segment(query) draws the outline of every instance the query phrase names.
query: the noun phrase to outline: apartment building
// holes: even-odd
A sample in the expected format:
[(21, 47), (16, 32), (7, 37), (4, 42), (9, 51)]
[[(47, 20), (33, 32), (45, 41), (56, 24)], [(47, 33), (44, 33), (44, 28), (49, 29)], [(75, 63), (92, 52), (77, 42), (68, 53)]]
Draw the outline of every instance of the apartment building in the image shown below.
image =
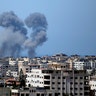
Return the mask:
[(1, 88), (0, 86), (0, 96), (10, 96), (11, 94), (10, 88)]
[(91, 60), (93, 59), (89, 60), (91, 69), (96, 69), (96, 60)]
[(73, 66), (75, 69), (80, 70), (91, 69), (91, 62), (90, 64), (89, 60), (82, 58), (81, 59), (74, 61)]
[(60, 54), (56, 54), (51, 57), (52, 59), (53, 60), (58, 61), (62, 61), (67, 59), (69, 57), (65, 54), (61, 53)]
[[(43, 69), (39, 64), (39, 68), (38, 65), (35, 65), (36, 68), (33, 68), (30, 73), (26, 73), (27, 77), (26, 79), (26, 83), (27, 87), (32, 87), (43, 88), (50, 91), (50, 90), (54, 92), (56, 92), (56, 94), (51, 96), (64, 96), (64, 94), (68, 94), (70, 96), (89, 96), (89, 87), (88, 76), (85, 70), (68, 70), (68, 66), (67, 65), (66, 67), (67, 63), (52, 63), (54, 64), (50, 64), (46, 66), (43, 65)], [(43, 96), (41, 95), (36, 95), (39, 96)]]
[(15, 59), (11, 58), (7, 58), (9, 57), (0, 59), (0, 76), (4, 76), (4, 78), (7, 74), (8, 76), (10, 72), (12, 76), (16, 76), (18, 71), (18, 66)]
[(30, 61), (30, 58), (24, 57), (20, 57), (22, 58), (17, 58), (18, 64), (18, 70), (20, 73), (21, 69), (22, 69), (24, 76), (26, 74), (26, 70), (27, 72), (29, 67), (28, 66), (28, 65)]
[(1, 77), (6, 75), (6, 71), (8, 71), (9, 62), (8, 58), (1, 58), (0, 61), (0, 75)]

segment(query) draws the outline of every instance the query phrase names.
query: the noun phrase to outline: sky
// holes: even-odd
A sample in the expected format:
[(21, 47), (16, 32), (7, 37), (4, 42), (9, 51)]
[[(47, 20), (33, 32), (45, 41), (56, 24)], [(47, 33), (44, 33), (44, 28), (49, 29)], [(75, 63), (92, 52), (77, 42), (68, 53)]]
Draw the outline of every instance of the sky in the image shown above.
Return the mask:
[[(96, 55), (96, 0), (2, 0), (0, 3), (0, 14), (4, 13), (2, 12), (14, 11), (14, 12), (17, 16), (23, 20), (30, 14), (36, 12), (38, 12), (44, 14), (46, 18), (48, 23), (47, 36), (48, 40), (41, 46), (37, 47), (36, 51), (36, 55), (38, 56), (51, 55), (59, 53), (63, 53), (69, 55), (75, 54), (82, 55)], [(30, 29), (27, 30), (30, 32)]]

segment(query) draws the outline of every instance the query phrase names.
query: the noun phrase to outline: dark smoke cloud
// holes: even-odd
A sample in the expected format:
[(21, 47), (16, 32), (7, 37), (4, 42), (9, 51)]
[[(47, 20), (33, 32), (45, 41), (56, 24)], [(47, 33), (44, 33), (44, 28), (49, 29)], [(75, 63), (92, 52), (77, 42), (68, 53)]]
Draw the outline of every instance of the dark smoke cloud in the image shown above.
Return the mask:
[(34, 14), (30, 14), (25, 20), (25, 22), (28, 27), (33, 29), (33, 33), (31, 34), (31, 38), (25, 41), (24, 45), (28, 48), (28, 52), (30, 57), (34, 56), (35, 52), (35, 49), (39, 46), (43, 44), (47, 39), (46, 34), (47, 26), (47, 24), (48, 26), (47, 21), (44, 15), (39, 13), (32, 13)]
[(21, 46), (24, 41), (25, 41), (27, 37), (26, 38), (27, 31), (24, 27), (24, 25), (23, 21), (22, 21), (16, 16), (17, 15), (13, 13), (15, 12), (6, 12), (0, 15), (0, 26), (1, 26), (6, 29), (4, 29), (4, 30), (0, 32), (1, 33), (0, 38), (0, 55), (1, 57), (6, 56), (15, 56), (15, 57), (19, 56), (22, 48), (22, 46)]
[(27, 34), (27, 31), (25, 27), (24, 29), (24, 24), (22, 20), (17, 17), (15, 13), (14, 15), (14, 12), (10, 11), (12, 12), (4, 12), (4, 13), (0, 15), (0, 26), (12, 29), (14, 32), (19, 30), (22, 34)]
[(17, 57), (22, 55), (21, 54), (22, 50), (27, 50), (28, 52), (29, 57), (34, 57), (36, 53), (35, 52), (36, 48), (41, 45), (47, 40), (46, 33), (47, 27), (47, 23), (46, 19), (44, 15), (39, 13), (34, 13), (27, 17), (25, 21), (25, 22), (27, 26), (27, 27), (32, 28), (33, 31), (32, 32), (30, 35), (30, 37), (27, 36), (27, 29), (26, 29), (23, 21), (18, 17), (17, 16), (14, 12), (10, 11), (12, 12), (6, 12), (0, 15), (0, 25), (3, 29), (4, 30), (0, 31), (1, 35), (0, 36), (0, 57), (11, 56)]

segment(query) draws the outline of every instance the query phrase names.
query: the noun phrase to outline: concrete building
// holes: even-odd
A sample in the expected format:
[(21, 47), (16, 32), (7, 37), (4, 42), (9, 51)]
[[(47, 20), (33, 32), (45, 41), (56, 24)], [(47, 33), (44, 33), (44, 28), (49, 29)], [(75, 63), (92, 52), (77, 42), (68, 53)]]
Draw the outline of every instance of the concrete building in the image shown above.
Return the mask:
[(11, 96), (11, 92), (10, 88), (0, 88), (0, 96)]
[(30, 91), (29, 96), (58, 96), (58, 94), (56, 90), (55, 91), (51, 90), (47, 90), (43, 88), (34, 87), (30, 87), (29, 90)]
[(8, 71), (9, 62), (8, 58), (1, 58), (0, 61), (0, 76), (2, 77), (6, 76), (6, 71)]
[(18, 66), (16, 60), (17, 59), (10, 58), (6, 58), (4, 59), (0, 59), (0, 76), (4, 76), (5, 78), (6, 75), (10, 75), (7, 73), (12, 73), (13, 78), (15, 75), (15, 78), (18, 72)]
[(65, 54), (61, 53), (60, 54), (56, 54), (51, 57), (53, 60), (58, 61), (63, 61), (67, 59), (69, 57)]
[[(87, 74), (85, 70), (70, 70), (66, 69), (69, 67), (67, 67), (65, 62), (65, 64), (60, 63), (62, 64), (58, 63), (60, 64), (56, 63), (58, 64), (53, 63), (52, 65), (51, 63), (49, 67), (49, 65), (45, 67), (41, 68), (35, 65), (36, 68), (35, 69), (31, 69), (33, 70), (29, 73), (26, 73), (27, 77), (26, 79), (26, 83), (27, 87), (31, 87), (44, 88), (46, 90), (52, 91), (57, 93), (59, 94), (55, 96), (64, 96), (64, 94), (69, 94), (69, 96), (89, 96), (89, 84), (88, 79), (89, 79)], [(36, 95), (39, 96), (44, 96), (42, 95)]]
[(21, 58), (17, 58), (18, 64), (18, 71), (19, 73), (21, 69), (22, 69), (24, 76), (26, 73), (27, 70), (28, 72), (28, 65), (30, 61), (30, 59), (26, 57), (27, 58), (23, 57)]

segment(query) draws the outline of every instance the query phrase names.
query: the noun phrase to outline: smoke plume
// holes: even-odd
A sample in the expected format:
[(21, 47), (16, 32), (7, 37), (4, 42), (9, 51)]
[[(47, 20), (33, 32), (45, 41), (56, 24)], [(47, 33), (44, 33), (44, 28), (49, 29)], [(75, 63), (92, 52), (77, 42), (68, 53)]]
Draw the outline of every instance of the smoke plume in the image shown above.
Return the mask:
[(35, 49), (39, 46), (43, 44), (47, 39), (46, 34), (47, 27), (47, 23), (46, 19), (44, 15), (39, 13), (33, 13), (35, 14), (30, 14), (25, 20), (26, 25), (30, 28), (32, 29), (31, 38), (27, 39), (24, 44), (26, 47), (27, 49), (28, 47), (28, 53), (30, 57), (34, 56), (35, 54)]
[(25, 24), (26, 22), (27, 27), (32, 29), (32, 33), (31, 31), (30, 36), (27, 36), (28, 31), (27, 30), (24, 23), (15, 13), (11, 11), (12, 12), (6, 12), (0, 15), (0, 27), (1, 25), (0, 30), (1, 30), (0, 33), (1, 33), (0, 38), (0, 57), (12, 56), (15, 57), (21, 56), (22, 51), (27, 50), (28, 52), (28, 56), (30, 57), (34, 57), (36, 53), (35, 52), (36, 48), (44, 43), (47, 39), (46, 35), (47, 23), (46, 19), (44, 15), (39, 13), (34, 13), (29, 16), (25, 19)]
[(0, 40), (0, 55), (1, 57), (10, 56), (14, 56), (16, 57), (20, 55), (20, 52), (22, 48), (21, 46), (22, 44), (26, 39), (27, 30), (24, 28), (24, 24), (23, 21), (22, 21), (16, 16), (17, 15), (13, 13), (15, 12), (6, 12), (0, 15), (0, 26), (4, 27), (3, 28), (3, 31), (1, 31)]

